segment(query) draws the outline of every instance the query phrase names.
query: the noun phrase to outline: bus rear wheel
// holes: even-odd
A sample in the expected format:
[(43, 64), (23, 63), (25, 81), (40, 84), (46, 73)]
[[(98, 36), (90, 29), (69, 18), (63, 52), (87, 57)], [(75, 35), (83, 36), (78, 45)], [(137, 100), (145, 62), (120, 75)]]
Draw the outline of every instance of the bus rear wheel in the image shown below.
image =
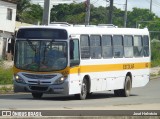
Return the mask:
[(130, 76), (126, 76), (124, 87), (124, 89), (114, 90), (114, 94), (115, 96), (126, 97), (130, 96), (131, 88), (132, 87), (131, 78)]
[(81, 100), (85, 100), (87, 96), (87, 91), (88, 93), (87, 88), (88, 90), (87, 86), (87, 82), (85, 78), (82, 83), (81, 92), (80, 94), (75, 94), (75, 96), (76, 98)]
[(40, 99), (42, 97), (43, 93), (32, 93), (33, 98), (36, 99)]

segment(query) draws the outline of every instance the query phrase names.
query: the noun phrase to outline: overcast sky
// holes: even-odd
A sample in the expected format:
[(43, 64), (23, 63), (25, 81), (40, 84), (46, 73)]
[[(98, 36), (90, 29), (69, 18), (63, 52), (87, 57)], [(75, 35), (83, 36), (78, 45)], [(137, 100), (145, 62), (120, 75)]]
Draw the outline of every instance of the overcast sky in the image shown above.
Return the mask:
[[(141, 8), (145, 8), (150, 9), (150, 2), (151, 0), (127, 0), (128, 1), (128, 5), (127, 9), (130, 11), (131, 11), (133, 7)], [(152, 0), (152, 8), (152, 12), (156, 14), (156, 15), (160, 17), (160, 0)], [(91, 5), (92, 4), (95, 6), (102, 6), (106, 7), (108, 5), (109, 7), (109, 2), (105, 2), (110, 0), (89, 0), (91, 1)], [(121, 8), (123, 11), (125, 8), (125, 4), (126, 0), (118, 0), (114, 0), (114, 6), (118, 7), (116, 8)], [(52, 3), (55, 3), (59, 2), (63, 3), (63, 1), (67, 3), (70, 3), (74, 1), (77, 2), (83, 2), (87, 0), (51, 0)], [(45, 1), (43, 0), (31, 0), (35, 2), (33, 3), (42, 3)]]

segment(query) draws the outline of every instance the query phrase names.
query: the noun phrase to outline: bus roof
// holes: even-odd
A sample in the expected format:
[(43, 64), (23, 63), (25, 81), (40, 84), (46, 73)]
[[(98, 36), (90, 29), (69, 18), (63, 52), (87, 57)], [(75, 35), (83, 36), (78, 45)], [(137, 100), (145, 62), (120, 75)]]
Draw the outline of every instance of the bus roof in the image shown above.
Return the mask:
[(78, 25), (74, 26), (73, 25), (69, 26), (57, 26), (55, 25), (51, 26), (53, 25), (48, 26), (40, 25), (38, 26), (25, 26), (18, 28), (20, 29), (35, 28), (39, 28), (54, 29), (65, 29), (68, 33), (69, 34), (76, 34), (74, 35), (83, 34), (96, 34), (94, 35), (98, 34), (96, 35), (101, 34), (114, 34), (117, 35), (115, 34), (119, 35), (118, 34), (122, 35), (120, 34), (129, 35), (149, 35), (149, 32), (147, 28), (142, 29), (132, 28), (115, 28), (117, 27), (110, 28), (98, 26), (76, 26)]

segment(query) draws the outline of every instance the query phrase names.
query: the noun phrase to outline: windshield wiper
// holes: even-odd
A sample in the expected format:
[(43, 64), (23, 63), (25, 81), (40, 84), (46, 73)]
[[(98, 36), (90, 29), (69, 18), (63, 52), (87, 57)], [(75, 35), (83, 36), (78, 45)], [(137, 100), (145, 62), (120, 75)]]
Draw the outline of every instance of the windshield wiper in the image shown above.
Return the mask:
[(32, 42), (28, 39), (26, 39), (29, 45), (32, 49), (32, 50), (36, 52), (36, 48), (34, 48)]

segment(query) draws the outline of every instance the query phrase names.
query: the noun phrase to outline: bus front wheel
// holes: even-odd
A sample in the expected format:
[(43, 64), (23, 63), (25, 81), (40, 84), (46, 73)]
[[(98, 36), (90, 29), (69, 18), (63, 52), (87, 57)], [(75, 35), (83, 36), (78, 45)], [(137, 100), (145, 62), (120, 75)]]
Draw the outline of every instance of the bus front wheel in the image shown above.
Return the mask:
[(36, 99), (40, 99), (42, 97), (43, 93), (32, 93), (33, 98)]
[(126, 76), (124, 87), (124, 89), (114, 90), (114, 95), (117, 96), (127, 97), (130, 96), (131, 88), (132, 87), (131, 78), (130, 76)]
[(82, 83), (81, 89), (81, 93), (79, 94), (75, 94), (75, 96), (76, 98), (81, 100), (85, 100), (87, 96), (87, 88), (88, 90), (87, 85), (87, 81), (84, 79)]

